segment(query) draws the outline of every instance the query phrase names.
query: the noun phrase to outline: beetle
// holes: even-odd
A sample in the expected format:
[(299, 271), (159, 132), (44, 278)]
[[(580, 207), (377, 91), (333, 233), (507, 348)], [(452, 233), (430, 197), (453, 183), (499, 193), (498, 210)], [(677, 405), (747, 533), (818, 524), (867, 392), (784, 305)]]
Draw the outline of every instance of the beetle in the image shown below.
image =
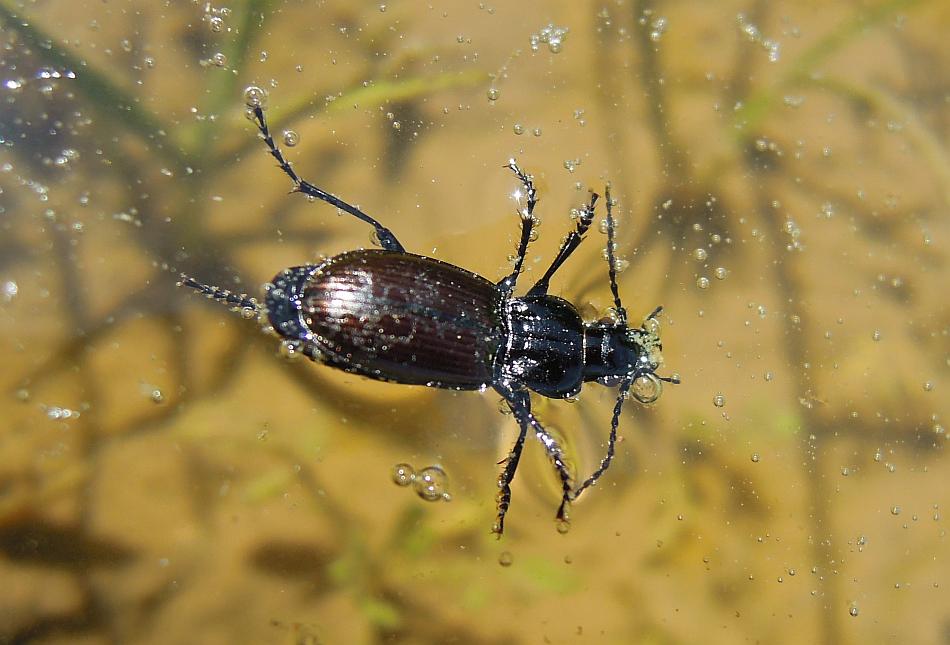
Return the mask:
[[(346, 251), (315, 264), (286, 268), (265, 285), (264, 305), (253, 298), (209, 285), (183, 274), (178, 285), (189, 287), (246, 315), (266, 320), (290, 351), (341, 370), (382, 381), (449, 389), (483, 391), (491, 387), (501, 395), (519, 425), (519, 434), (506, 459), (498, 479), (494, 533), (502, 535), (511, 499), (511, 488), (529, 428), (541, 442), (560, 479), (562, 494), (556, 517), (560, 528), (567, 529), (569, 505), (600, 479), (613, 460), (621, 410), (628, 393), (645, 405), (658, 399), (664, 382), (679, 383), (679, 376), (657, 376), (662, 360), (657, 307), (639, 327), (630, 325), (618, 291), (615, 228), (609, 186), (605, 190), (608, 278), (614, 304), (612, 317), (585, 323), (574, 304), (548, 292), (551, 278), (578, 247), (594, 219), (598, 195), (593, 192), (547, 270), (522, 297), (514, 294), (530, 242), (538, 196), (532, 178), (512, 159), (506, 164), (523, 186), (526, 207), (519, 210), (521, 230), (512, 272), (495, 282), (469, 271), (433, 258), (407, 252), (392, 231), (356, 207), (299, 177), (272, 137), (260, 102), (249, 101), (249, 111), (270, 154), (293, 183), (293, 191), (328, 203), (373, 227), (381, 248)], [(531, 393), (554, 399), (575, 397), (586, 381), (619, 387), (605, 453), (597, 469), (578, 486), (574, 487), (563, 449), (531, 412)]]

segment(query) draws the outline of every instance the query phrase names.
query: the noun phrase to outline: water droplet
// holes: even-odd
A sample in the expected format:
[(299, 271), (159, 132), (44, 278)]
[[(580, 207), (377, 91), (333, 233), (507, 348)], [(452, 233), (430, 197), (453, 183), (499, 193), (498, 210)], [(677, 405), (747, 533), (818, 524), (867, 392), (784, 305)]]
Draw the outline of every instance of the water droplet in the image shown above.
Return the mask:
[(296, 131), (291, 129), (288, 129), (283, 131), (283, 140), (284, 144), (288, 147), (293, 147), (299, 144), (300, 140), (300, 136)]
[(724, 395), (720, 394), (716, 394), (713, 398), (713, 404), (717, 407), (722, 408), (725, 404), (725, 399)]
[(556, 522), (556, 529), (558, 533), (563, 535), (568, 533), (570, 529), (570, 522), (565, 519), (557, 519)]
[(394, 483), (400, 486), (407, 486), (411, 484), (416, 477), (415, 469), (410, 464), (404, 463), (400, 463), (393, 466), (392, 479)]

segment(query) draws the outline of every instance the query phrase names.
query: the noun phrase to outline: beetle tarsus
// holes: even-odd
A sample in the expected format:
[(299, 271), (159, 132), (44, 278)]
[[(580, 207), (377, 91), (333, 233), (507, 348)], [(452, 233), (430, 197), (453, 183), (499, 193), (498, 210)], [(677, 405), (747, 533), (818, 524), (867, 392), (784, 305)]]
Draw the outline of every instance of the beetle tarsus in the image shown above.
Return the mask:
[(533, 212), (538, 200), (537, 193), (532, 177), (523, 171), (513, 158), (504, 166), (511, 169), (522, 183), (525, 191), (526, 207), (524, 211), (519, 212), (521, 221), (521, 233), (515, 257), (514, 267), (511, 273), (496, 284), (507, 294), (512, 293), (523, 267), (534, 223)]

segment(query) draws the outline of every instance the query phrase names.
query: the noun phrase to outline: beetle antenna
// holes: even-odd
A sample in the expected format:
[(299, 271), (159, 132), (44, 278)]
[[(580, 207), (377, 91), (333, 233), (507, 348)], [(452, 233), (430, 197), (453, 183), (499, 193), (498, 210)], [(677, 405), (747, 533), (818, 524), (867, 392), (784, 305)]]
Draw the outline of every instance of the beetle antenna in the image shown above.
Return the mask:
[(177, 285), (191, 288), (211, 299), (227, 305), (232, 305), (245, 310), (252, 310), (256, 312), (260, 311), (261, 307), (257, 300), (244, 294), (237, 294), (227, 290), (200, 282), (185, 274), (180, 274), (180, 280)]
[(663, 377), (654, 375), (658, 379), (662, 381), (678, 385), (682, 383), (678, 375), (675, 375), (667, 377)]
[(622, 407), (632, 383), (632, 379), (628, 378), (622, 381), (619, 388), (617, 401), (615, 405), (612, 418), (607, 450), (606, 454), (597, 470), (574, 491), (571, 497), (572, 500), (576, 500), (584, 490), (594, 485), (609, 467), (615, 452), (615, 447), (617, 436), (617, 431)]
[(605, 196), (607, 216), (606, 215), (608, 241), (607, 242), (607, 258), (609, 266), (609, 277), (610, 287), (614, 300), (615, 308), (620, 320), (625, 326), (627, 323), (627, 316), (625, 308), (622, 305), (620, 298), (616, 275), (615, 240), (615, 224), (612, 213), (612, 201), (610, 193), (610, 186), (608, 182), (605, 188)]

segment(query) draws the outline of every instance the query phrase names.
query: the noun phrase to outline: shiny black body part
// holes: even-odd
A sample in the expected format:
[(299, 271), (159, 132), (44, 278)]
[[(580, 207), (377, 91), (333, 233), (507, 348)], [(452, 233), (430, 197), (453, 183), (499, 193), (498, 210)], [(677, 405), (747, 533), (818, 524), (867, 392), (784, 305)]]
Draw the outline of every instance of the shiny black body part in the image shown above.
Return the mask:
[[(608, 186), (606, 196), (608, 278), (615, 305), (610, 319), (585, 323), (572, 303), (548, 293), (551, 278), (577, 247), (594, 219), (596, 193), (578, 213), (575, 229), (568, 234), (547, 271), (522, 297), (513, 294), (523, 267), (533, 225), (537, 194), (531, 178), (511, 159), (507, 166), (521, 182), (526, 206), (520, 211), (521, 232), (512, 272), (495, 282), (451, 264), (407, 252), (391, 231), (359, 209), (299, 178), (272, 138), (261, 106), (252, 104), (251, 112), (270, 153), (294, 183), (294, 191), (329, 203), (374, 227), (381, 249), (347, 251), (317, 264), (285, 269), (266, 285), (265, 303), (184, 277), (180, 283), (251, 316), (260, 315), (282, 339), (287, 349), (344, 371), (383, 381), (460, 390), (496, 390), (504, 399), (521, 429), (499, 475), (495, 533), (502, 534), (511, 496), (511, 486), (529, 429), (538, 438), (559, 475), (563, 493), (556, 517), (566, 528), (569, 504), (603, 475), (613, 459), (621, 406), (630, 393), (642, 403), (653, 403), (661, 393), (661, 381), (679, 383), (678, 376), (656, 376), (662, 361), (657, 307), (639, 327), (630, 327), (619, 296), (616, 278), (615, 233)], [(530, 392), (557, 400), (575, 396), (590, 381), (619, 386), (605, 455), (596, 471), (576, 487), (559, 443), (532, 414)]]

